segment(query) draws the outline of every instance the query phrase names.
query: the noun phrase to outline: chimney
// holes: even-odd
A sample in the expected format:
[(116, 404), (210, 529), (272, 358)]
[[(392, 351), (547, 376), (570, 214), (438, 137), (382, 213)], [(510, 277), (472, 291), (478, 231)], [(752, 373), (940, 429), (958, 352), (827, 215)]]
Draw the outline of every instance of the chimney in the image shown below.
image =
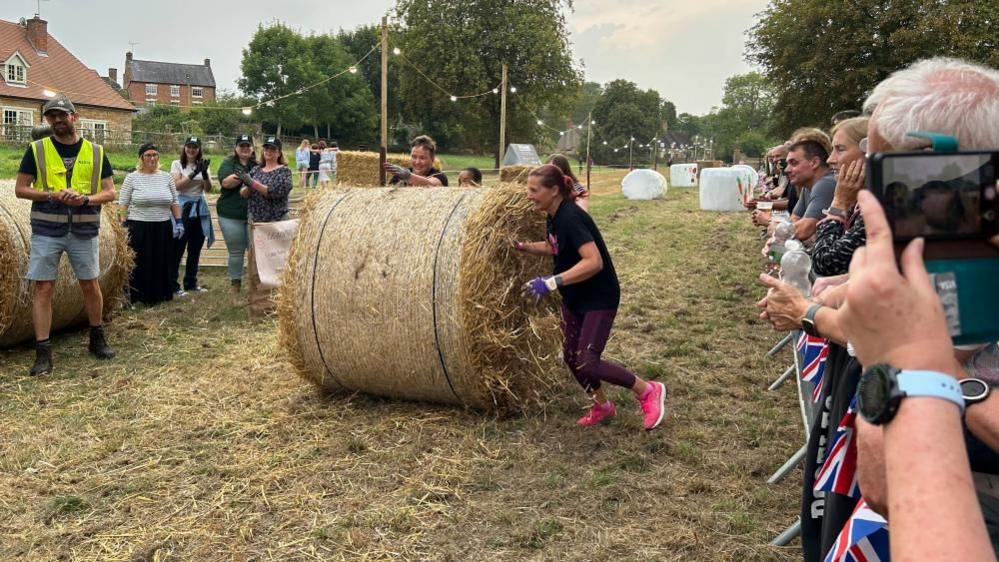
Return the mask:
[(47, 53), (47, 41), (48, 37), (47, 28), (47, 21), (41, 19), (36, 14), (33, 18), (26, 21), (27, 37), (29, 41), (38, 53)]
[(126, 64), (132, 61), (133, 59), (133, 55), (131, 51), (127, 52), (126, 53)]
[(205, 58), (204, 61), (204, 66), (209, 67), (210, 67), (210, 58)]
[(117, 83), (117, 69), (115, 68), (109, 68), (108, 71), (108, 76), (110, 80), (116, 83)]

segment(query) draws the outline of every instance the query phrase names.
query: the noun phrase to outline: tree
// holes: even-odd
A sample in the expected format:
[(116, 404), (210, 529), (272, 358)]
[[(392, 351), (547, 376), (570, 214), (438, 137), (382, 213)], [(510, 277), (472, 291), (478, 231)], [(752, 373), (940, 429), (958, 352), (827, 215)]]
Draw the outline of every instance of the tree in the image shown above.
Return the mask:
[[(362, 144), (371, 144), (376, 137), (379, 115), (378, 107), (364, 77), (359, 74), (347, 73), (309, 90), (305, 94), (309, 110), (309, 117), (305, 120), (313, 125), (313, 136), (319, 137), (320, 125), (325, 125), (327, 137), (336, 137), (338, 141), (345, 141), (355, 145)], [(319, 35), (306, 38), (306, 44), (310, 48), (312, 64), (328, 73), (348, 68), (358, 60), (343, 47), (339, 39), (328, 35)]]
[(289, 96), (280, 100), (267, 103), (258, 110), (258, 119), (276, 124), (278, 136), (284, 126), (295, 130), (305, 123), (313, 106), (307, 97), (295, 94), (303, 87), (316, 82), (323, 76), (311, 59), (312, 53), (303, 36), (278, 22), (266, 27), (259, 26), (247, 47), (242, 50), (243, 56), (241, 64), (242, 76), (238, 81), (239, 88), (247, 95), (258, 100), (271, 100), (283, 96)]
[[(535, 140), (542, 131), (535, 119), (541, 108), (547, 108), (557, 115), (567, 115), (582, 78), (569, 49), (567, 25), (563, 9), (572, 9), (569, 0), (480, 0), (476, 2), (455, 2), (451, 0), (399, 0), (396, 11), (402, 31), (403, 67), (399, 69), (402, 110), (406, 120), (418, 123), (444, 147), (460, 144), (478, 150), (497, 149), (501, 96), (490, 93), (484, 96), (452, 102), (446, 92), (467, 95), (489, 92), (500, 84), (502, 64), (509, 64), (509, 82), (517, 91), (508, 95), (507, 116), (507, 141)], [(439, 88), (422, 76), (413, 66), (428, 76)]]
[(913, 0), (847, 0), (843, 2), (828, 2), (821, 0), (773, 0), (760, 15), (760, 22), (752, 28), (746, 59), (760, 66), (776, 94), (775, 131), (785, 136), (798, 127), (808, 125), (828, 127), (830, 118), (835, 112), (846, 109), (859, 109), (867, 92), (891, 73), (920, 59), (935, 56), (951, 56), (979, 62), (995, 67), (999, 65), (998, 36), (995, 31), (999, 15), (999, 3), (964, 0), (933, 1)]
[(715, 140), (714, 149), (715, 155), (728, 157), (737, 148), (750, 155), (759, 155), (777, 141), (771, 134), (775, 97), (764, 77), (757, 71), (730, 77), (726, 80), (721, 108), (713, 111), (701, 121), (701, 134)]
[[(364, 25), (349, 31), (340, 30), (336, 37), (355, 61), (364, 57), (372, 48), (377, 46), (381, 38), (381, 27), (376, 25)], [(358, 64), (359, 75), (363, 77), (372, 96), (375, 109), (380, 116), (381, 82), (381, 65), (380, 48)], [(390, 57), (387, 75), (387, 85), (389, 93), (387, 100), (387, 110), (390, 126), (402, 120), (402, 106), (399, 85), (399, 71), (401, 67), (397, 59)], [(390, 25), (390, 49), (394, 38), (399, 36), (399, 29)]]
[(651, 139), (659, 137), (666, 122), (664, 111), (671, 108), (672, 104), (666, 105), (657, 91), (653, 90), (641, 91), (634, 82), (619, 79), (606, 84), (600, 97), (593, 107), (594, 134), (609, 144), (605, 146), (601, 143), (590, 147), (595, 159), (607, 161), (627, 162), (627, 152), (614, 153), (612, 149), (627, 145), (634, 136), (634, 146), (648, 143)]
[(572, 122), (578, 124), (585, 123), (587, 116), (592, 112), (597, 100), (603, 95), (603, 88), (599, 83), (591, 82), (585, 82), (580, 87), (577, 94), (578, 100), (572, 110), (571, 115)]

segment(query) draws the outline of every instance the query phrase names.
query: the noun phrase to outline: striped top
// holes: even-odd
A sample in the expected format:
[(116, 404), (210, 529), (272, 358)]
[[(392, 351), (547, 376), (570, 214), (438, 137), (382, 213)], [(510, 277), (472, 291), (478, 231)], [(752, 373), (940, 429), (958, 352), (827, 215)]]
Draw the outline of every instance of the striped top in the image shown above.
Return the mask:
[(119, 193), (119, 205), (128, 207), (128, 219), (143, 222), (160, 222), (169, 220), (172, 216), (170, 205), (178, 203), (178, 196), (174, 180), (168, 173), (161, 171), (149, 174), (136, 171), (128, 174), (125, 179)]

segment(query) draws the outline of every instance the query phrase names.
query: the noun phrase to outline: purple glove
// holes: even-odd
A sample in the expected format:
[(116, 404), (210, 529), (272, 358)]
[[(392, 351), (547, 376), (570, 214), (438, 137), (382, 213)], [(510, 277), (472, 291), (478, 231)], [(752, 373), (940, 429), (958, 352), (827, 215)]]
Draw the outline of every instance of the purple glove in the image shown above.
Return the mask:
[(546, 296), (561, 285), (561, 280), (559, 276), (553, 276), (545, 277), (537, 276), (523, 286), (523, 292), (526, 297), (534, 297), (537, 301)]

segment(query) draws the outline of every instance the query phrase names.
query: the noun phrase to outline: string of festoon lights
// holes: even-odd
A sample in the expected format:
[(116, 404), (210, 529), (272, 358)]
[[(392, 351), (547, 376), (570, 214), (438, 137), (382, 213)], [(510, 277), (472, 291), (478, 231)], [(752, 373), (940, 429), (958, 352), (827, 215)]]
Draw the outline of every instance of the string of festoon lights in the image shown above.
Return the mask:
[[(644, 149), (646, 148), (653, 149), (657, 143), (660, 149), (666, 149), (665, 143), (657, 137), (654, 137), (645, 143), (634, 144), (635, 136), (629, 136), (629, 141), (622, 146), (610, 148), (615, 153), (630, 147)], [(561, 130), (554, 128), (547, 124), (533, 112), (531, 114), (536, 120), (537, 125), (541, 126), (562, 137), (567, 133), (574, 129), (582, 131), (588, 128), (583, 124), (576, 125), (573, 129), (572, 127)], [(609, 141), (598, 134), (593, 134), (592, 143), (604, 146), (610, 146)], [(589, 123), (589, 127), (596, 125), (596, 121), (592, 120)]]

